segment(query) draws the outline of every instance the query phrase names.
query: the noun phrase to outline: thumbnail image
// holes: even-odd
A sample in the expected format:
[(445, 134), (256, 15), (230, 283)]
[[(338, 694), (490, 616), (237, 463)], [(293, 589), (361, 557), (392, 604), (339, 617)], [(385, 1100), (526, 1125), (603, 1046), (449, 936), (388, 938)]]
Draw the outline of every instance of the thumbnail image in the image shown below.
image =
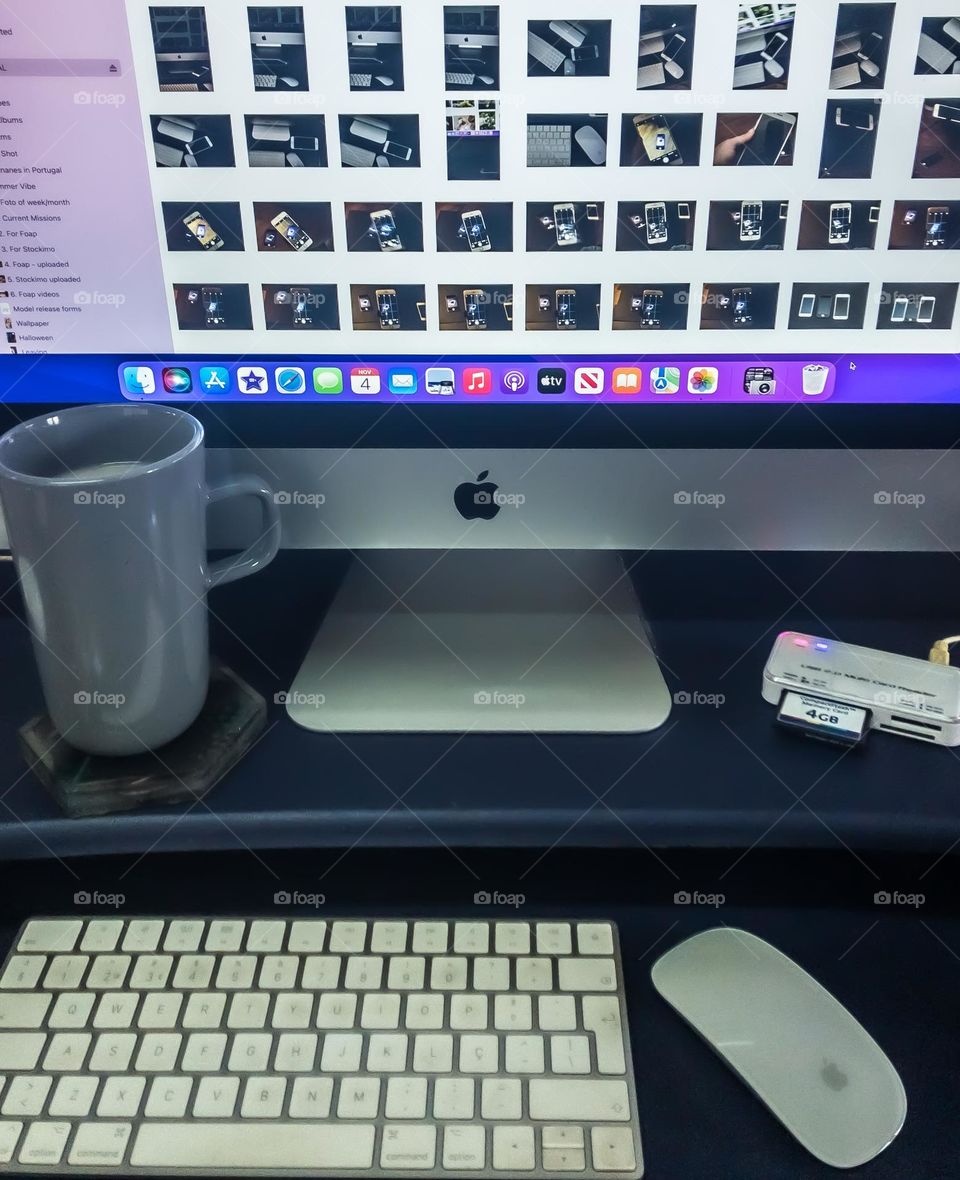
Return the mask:
[(687, 325), (689, 301), (689, 286), (685, 284), (663, 284), (646, 286), (642, 284), (616, 284), (614, 291), (613, 330), (684, 330)]
[(478, 253), (500, 251), (513, 251), (513, 207), (511, 203), (483, 203), (469, 202), (463, 203), (443, 202), (436, 205), (437, 233), (437, 248), (439, 252)]
[(500, 180), (500, 140), (499, 99), (454, 98), (447, 100), (445, 114), (447, 162), (448, 180)]
[(676, 250), (692, 250), (695, 225), (696, 202), (649, 201), (645, 202), (621, 202), (618, 211), (617, 236), (617, 251)]
[(802, 206), (798, 245), (798, 250), (872, 250), (875, 246), (881, 205), (876, 201), (860, 200), (856, 201), (805, 201)]
[(422, 206), (418, 203), (407, 204), (401, 203), (386, 206), (376, 203), (360, 203), (350, 202), (345, 204), (345, 215), (348, 251), (359, 252), (397, 253), (401, 251), (418, 252), (423, 251), (423, 223)]
[(789, 206), (787, 201), (767, 200), (713, 201), (710, 206), (707, 245), (707, 250), (783, 250), (785, 242), (785, 230)]
[(391, 285), (386, 282), (383, 286), (358, 284), (352, 284), (350, 298), (354, 330), (387, 331), (426, 331), (426, 304), (425, 289), (423, 285)]
[(293, 115), (273, 113), (269, 115), (246, 115), (245, 125), (248, 159), (251, 167), (326, 167), (328, 163), (324, 115)]
[(702, 132), (702, 114), (662, 114), (641, 113), (622, 115), (620, 165), (624, 167), (675, 165), (680, 166), (695, 166), (699, 164)]
[(500, 38), (499, 7), (483, 5), (453, 5), (444, 7), (444, 52), (445, 86), (448, 91), (498, 89), (500, 84)]
[(397, 5), (356, 6), (350, 5), (345, 9), (349, 82), (350, 90), (404, 90), (401, 8)]
[(209, 48), (205, 8), (198, 6), (156, 6), (149, 9), (153, 42), (160, 90), (167, 92), (213, 91), (214, 87)]
[(440, 331), (511, 331), (513, 326), (513, 289), (511, 285), (475, 287), (465, 287), (461, 284), (445, 284), (438, 287)]
[(254, 202), (257, 248), (263, 252), (276, 252), (285, 254), (290, 251), (301, 252), (333, 251), (334, 247), (331, 204), (324, 202)]
[(819, 176), (823, 178), (871, 178), (882, 104), (879, 99), (829, 99), (827, 105), (823, 136)]
[(528, 22), (527, 45), (528, 77), (609, 76), (610, 69), (611, 22), (607, 20), (587, 20), (532, 20)]
[(916, 74), (955, 74), (960, 72), (960, 17), (941, 17), (926, 18), (922, 21), (915, 70)]
[(572, 330), (595, 331), (599, 329), (601, 292), (600, 284), (559, 285), (553, 284), (530, 284), (526, 290), (526, 327), (528, 331), (561, 331)]
[(754, 113), (719, 113), (717, 120), (714, 150), (714, 165), (719, 166), (792, 166), (797, 122), (796, 113)]
[(913, 178), (960, 178), (960, 97), (941, 99), (926, 99), (923, 104), (913, 174)]
[(233, 167), (235, 163), (230, 116), (226, 115), (155, 115), (150, 117), (155, 159), (158, 167)]
[(340, 152), (343, 167), (420, 167), (420, 154), (419, 120), (417, 115), (362, 115), (339, 115)]
[(931, 329), (949, 329), (952, 324), (956, 303), (958, 287), (957, 283), (928, 283), (920, 285), (897, 283), (885, 283), (882, 288), (877, 328), (892, 330)]
[(560, 201), (556, 202), (529, 202), (526, 208), (526, 248), (528, 252), (561, 251), (597, 251), (602, 249), (604, 204), (600, 202), (584, 202)]
[(704, 283), (702, 299), (701, 328), (705, 330), (739, 330), (772, 329), (775, 324), (778, 296), (778, 285), (774, 283), (742, 284)]
[(889, 249), (908, 250), (960, 250), (960, 201), (941, 201), (930, 203), (911, 201), (897, 201), (894, 206), (889, 245)]
[(261, 287), (266, 327), (268, 331), (303, 330), (339, 330), (340, 322), (336, 284), (318, 285), (293, 284), (289, 285), (265, 284)]
[(177, 283), (173, 287), (178, 326), (182, 330), (251, 330), (252, 320), (249, 290), (246, 284), (194, 285)]
[(766, 3), (741, 5), (738, 16), (733, 89), (759, 89), (784, 88), (788, 85), (796, 8), (795, 3), (779, 3), (775, 5)]
[(843, 3), (839, 5), (829, 85), (830, 90), (851, 89), (882, 89), (884, 83), (895, 3), (863, 3), (859, 2)]
[(247, 8), (254, 84), (254, 90), (283, 92), (308, 90), (308, 78), (303, 8), (298, 6), (274, 5)]
[(690, 90), (692, 82), (692, 70), (696, 17), (696, 4), (648, 4), (641, 4), (638, 56), (637, 89)]
[(793, 284), (788, 327), (792, 329), (859, 329), (863, 328), (869, 286), (867, 282), (842, 284), (834, 283), (825, 284), (804, 282)]
[(527, 117), (527, 167), (602, 167), (606, 165), (607, 153), (607, 116), (591, 114), (535, 114)]
[(240, 204), (233, 202), (162, 202), (162, 209), (167, 249), (172, 252), (213, 252), (223, 250), (229, 252), (244, 250)]

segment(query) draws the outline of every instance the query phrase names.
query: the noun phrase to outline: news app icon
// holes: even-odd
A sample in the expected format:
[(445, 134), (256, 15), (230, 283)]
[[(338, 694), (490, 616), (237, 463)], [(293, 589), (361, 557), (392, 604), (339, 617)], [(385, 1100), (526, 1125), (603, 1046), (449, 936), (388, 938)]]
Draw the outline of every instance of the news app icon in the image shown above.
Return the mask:
[(681, 385), (681, 375), (679, 367), (671, 366), (659, 366), (652, 370), (650, 376), (650, 393), (657, 395), (670, 395), (679, 393)]
[(574, 389), (577, 394), (588, 396), (597, 396), (603, 393), (605, 386), (605, 373), (603, 369), (598, 367), (583, 367), (575, 370), (574, 379)]

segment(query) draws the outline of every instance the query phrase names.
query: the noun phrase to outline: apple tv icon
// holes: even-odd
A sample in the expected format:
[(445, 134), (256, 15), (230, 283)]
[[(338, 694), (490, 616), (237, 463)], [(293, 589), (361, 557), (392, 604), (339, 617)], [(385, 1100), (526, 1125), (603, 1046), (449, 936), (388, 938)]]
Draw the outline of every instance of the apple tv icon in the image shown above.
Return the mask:
[(538, 369), (537, 382), (538, 391), (542, 394), (562, 394), (566, 391), (567, 381), (567, 374), (564, 368), (551, 367)]

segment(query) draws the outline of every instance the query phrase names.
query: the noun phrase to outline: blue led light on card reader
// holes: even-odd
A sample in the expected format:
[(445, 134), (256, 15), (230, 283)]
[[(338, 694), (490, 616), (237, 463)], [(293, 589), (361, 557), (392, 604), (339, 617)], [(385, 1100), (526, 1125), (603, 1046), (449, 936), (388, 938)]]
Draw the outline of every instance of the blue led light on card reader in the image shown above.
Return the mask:
[(825, 642), (817, 642), (815, 645), (815, 649), (818, 651), (825, 651), (829, 650), (829, 644)]

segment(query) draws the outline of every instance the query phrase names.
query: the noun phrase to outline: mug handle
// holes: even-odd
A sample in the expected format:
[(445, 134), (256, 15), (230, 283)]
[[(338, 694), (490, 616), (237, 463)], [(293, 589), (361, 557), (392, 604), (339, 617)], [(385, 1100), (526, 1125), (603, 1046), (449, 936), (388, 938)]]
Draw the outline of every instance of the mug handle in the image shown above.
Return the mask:
[(263, 506), (264, 529), (257, 541), (242, 553), (214, 561), (208, 566), (206, 574), (206, 587), (211, 589), (253, 574), (265, 568), (276, 556), (280, 546), (281, 536), (281, 517), (271, 489), (252, 474), (233, 477), (221, 484), (208, 485), (207, 490), (208, 505), (239, 496), (255, 496)]

